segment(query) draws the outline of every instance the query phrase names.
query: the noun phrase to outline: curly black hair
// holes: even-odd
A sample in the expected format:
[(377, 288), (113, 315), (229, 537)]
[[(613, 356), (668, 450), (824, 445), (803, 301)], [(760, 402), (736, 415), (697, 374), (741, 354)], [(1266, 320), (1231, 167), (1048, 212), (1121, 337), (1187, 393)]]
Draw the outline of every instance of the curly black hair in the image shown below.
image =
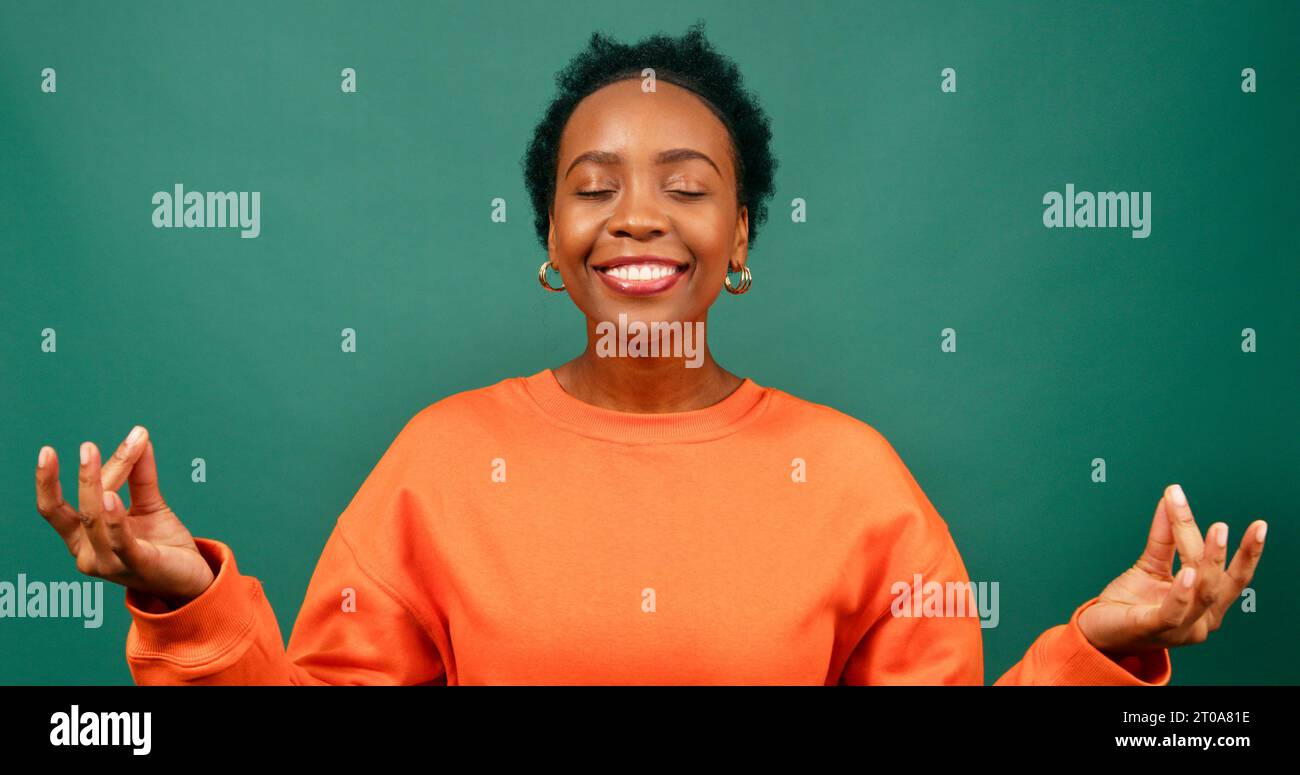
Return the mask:
[(704, 34), (702, 18), (691, 25), (680, 39), (657, 33), (633, 45), (622, 44), (599, 32), (593, 32), (586, 48), (556, 74), (557, 93), (537, 126), (521, 164), (534, 211), (534, 224), (539, 242), (546, 248), (549, 228), (549, 213), (554, 197), (561, 132), (578, 103), (591, 93), (618, 80), (641, 77), (643, 68), (653, 68), (655, 77), (694, 92), (716, 114), (729, 131), (737, 179), (738, 204), (749, 208), (749, 245), (754, 244), (759, 228), (767, 218), (767, 199), (773, 194), (774, 174), (778, 164), (770, 152), (771, 131), (767, 116), (753, 95), (744, 88), (742, 76), (734, 62), (714, 50)]

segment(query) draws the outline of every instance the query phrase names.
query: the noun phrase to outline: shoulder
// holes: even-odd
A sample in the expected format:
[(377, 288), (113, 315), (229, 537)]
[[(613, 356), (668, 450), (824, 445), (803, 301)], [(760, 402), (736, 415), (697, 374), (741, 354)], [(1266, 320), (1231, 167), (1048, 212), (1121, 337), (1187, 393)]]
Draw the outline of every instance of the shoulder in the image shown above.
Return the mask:
[(801, 398), (774, 388), (773, 412), (777, 427), (786, 429), (793, 446), (807, 452), (803, 455), (810, 470), (810, 481), (814, 463), (825, 480), (843, 488), (854, 497), (861, 497), (882, 505), (897, 504), (920, 505), (923, 510), (930, 510), (932, 505), (889, 437), (871, 423), (830, 406)]
[(508, 426), (511, 421), (509, 414), (517, 404), (520, 377), (509, 377), (488, 385), (452, 393), (425, 406), (409, 417), (393, 442), (394, 446), (431, 448), (436, 447), (444, 448), (447, 441), (465, 442), (484, 435), (494, 435), (496, 430)]
[(773, 400), (769, 410), (776, 425), (856, 458), (896, 458), (897, 454), (887, 437), (871, 423), (828, 405), (805, 399), (780, 389), (772, 388)]
[(431, 424), (451, 422), (482, 417), (500, 409), (504, 405), (509, 404), (518, 392), (521, 377), (508, 377), (487, 385), (450, 394), (427, 405), (412, 417), (412, 422)]

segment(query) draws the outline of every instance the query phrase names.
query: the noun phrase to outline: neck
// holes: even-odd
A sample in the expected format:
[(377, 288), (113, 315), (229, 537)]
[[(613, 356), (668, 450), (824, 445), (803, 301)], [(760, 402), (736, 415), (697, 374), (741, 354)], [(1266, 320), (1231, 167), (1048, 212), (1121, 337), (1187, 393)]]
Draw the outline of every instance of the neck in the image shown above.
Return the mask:
[(565, 393), (589, 404), (618, 411), (640, 413), (661, 413), (690, 411), (708, 407), (724, 399), (740, 386), (742, 379), (722, 368), (713, 358), (705, 338), (702, 358), (697, 368), (688, 368), (684, 357), (603, 357), (597, 354), (596, 344), (601, 337), (596, 331), (596, 323), (588, 319), (588, 338), (586, 350), (579, 356), (552, 370)]

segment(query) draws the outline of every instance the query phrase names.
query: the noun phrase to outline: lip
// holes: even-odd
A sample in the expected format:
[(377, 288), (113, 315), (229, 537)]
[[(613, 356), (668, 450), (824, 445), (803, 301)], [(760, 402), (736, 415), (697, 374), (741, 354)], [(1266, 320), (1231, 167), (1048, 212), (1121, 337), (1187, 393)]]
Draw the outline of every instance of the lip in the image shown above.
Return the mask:
[[(590, 264), (591, 268), (605, 285), (617, 293), (632, 296), (643, 296), (661, 293), (675, 286), (690, 269), (689, 262), (653, 255), (638, 255), (617, 257)], [(605, 270), (630, 264), (649, 265), (661, 265), (678, 269), (671, 274), (652, 280), (623, 280)]]

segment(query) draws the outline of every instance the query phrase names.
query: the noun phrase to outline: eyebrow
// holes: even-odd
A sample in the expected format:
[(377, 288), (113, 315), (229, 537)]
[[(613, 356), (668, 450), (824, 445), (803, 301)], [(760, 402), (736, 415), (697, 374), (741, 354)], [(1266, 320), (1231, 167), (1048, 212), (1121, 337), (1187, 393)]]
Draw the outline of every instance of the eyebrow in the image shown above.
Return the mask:
[[(678, 148), (660, 152), (654, 160), (657, 165), (669, 164), (675, 162), (693, 159), (699, 159), (707, 162), (721, 175), (721, 171), (709, 156), (701, 152), (688, 148)], [(622, 163), (622, 157), (617, 153), (593, 150), (578, 155), (569, 166), (565, 173), (566, 178), (578, 164), (588, 161), (600, 164), (616, 165)]]

